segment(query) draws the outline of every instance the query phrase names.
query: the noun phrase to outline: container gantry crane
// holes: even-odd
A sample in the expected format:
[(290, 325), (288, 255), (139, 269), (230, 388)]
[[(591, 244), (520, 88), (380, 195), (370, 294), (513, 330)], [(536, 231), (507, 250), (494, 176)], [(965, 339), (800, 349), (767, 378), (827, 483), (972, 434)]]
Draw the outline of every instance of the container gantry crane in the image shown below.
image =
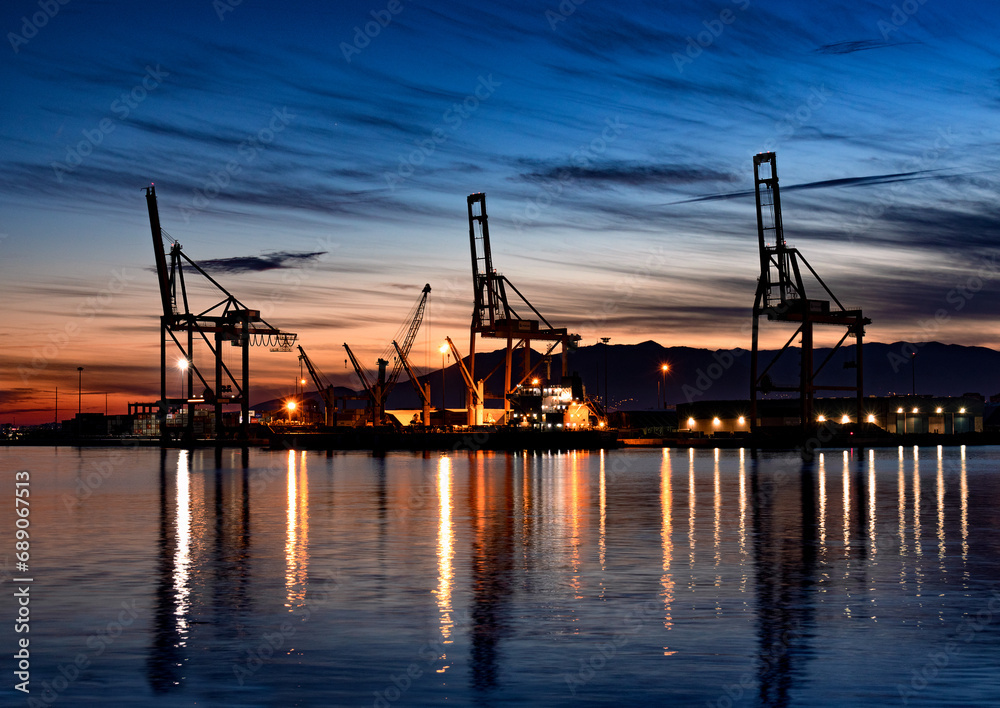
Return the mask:
[[(784, 239), (775, 152), (763, 152), (753, 157), (760, 269), (752, 315), (751, 386), (751, 426), (754, 431), (760, 426), (758, 411), (758, 396), (773, 391), (798, 392), (800, 397), (800, 415), (802, 428), (807, 431), (814, 426), (813, 415), (815, 394), (819, 391), (850, 391), (856, 394), (856, 423), (863, 423), (863, 363), (862, 348), (866, 325), (872, 321), (863, 315), (862, 310), (845, 308), (804, 257), (794, 248), (788, 247)], [(856, 338), (856, 383), (852, 385), (820, 385), (816, 378), (849, 336)], [(763, 371), (759, 371), (758, 332), (760, 319), (765, 315), (768, 321), (796, 323), (798, 327), (779, 352)], [(800, 334), (800, 380), (797, 386), (775, 385), (768, 373)], [(813, 362), (813, 328), (815, 324), (845, 327), (845, 333), (817, 368)], [(822, 287), (829, 299), (815, 299), (807, 296), (800, 262)]]
[[(506, 420), (510, 411), (509, 395), (513, 392), (512, 381), (513, 351), (519, 347), (523, 349), (522, 383), (530, 376), (530, 344), (532, 340), (553, 342), (545, 353), (545, 357), (557, 346), (561, 345), (562, 377), (568, 374), (567, 351), (580, 341), (580, 335), (568, 333), (567, 328), (554, 328), (514, 285), (507, 277), (496, 272), (492, 261), (485, 193), (469, 194), (467, 201), (474, 293), (474, 304), (470, 333), (470, 350), (468, 372), (474, 382), (475, 374), (476, 334), (486, 338), (505, 339), (504, 415)], [(470, 424), (475, 424), (474, 387), (468, 389), (467, 406)], [(516, 311), (508, 294), (508, 288), (520, 301), (524, 315), (533, 314), (536, 319), (525, 316)]]
[[(170, 405), (187, 406), (184, 437), (189, 440), (194, 438), (194, 413), (197, 405), (211, 405), (214, 409), (214, 434), (217, 440), (236, 435), (242, 442), (248, 439), (249, 413), (249, 346), (269, 345), (272, 351), (290, 352), (297, 335), (282, 331), (266, 322), (257, 310), (248, 308), (184, 253), (180, 244), (161, 228), (154, 184), (145, 189), (161, 303), (160, 330), (160, 379), (159, 422), (162, 442), (168, 442), (167, 413)], [(199, 312), (192, 311), (185, 279), (185, 268), (190, 268), (224, 296), (222, 300)], [(181, 355), (180, 364), (187, 379), (180, 398), (167, 398), (167, 338), (174, 342)], [(225, 341), (240, 349), (241, 365), (237, 376), (224, 361), (223, 352)], [(238, 405), (241, 411), (240, 423), (237, 431), (227, 430), (223, 419), (223, 405)], [(195, 342), (204, 343), (211, 355), (215, 373), (203, 372), (195, 355)], [(164, 238), (170, 241), (169, 261), (164, 245)], [(195, 378), (203, 389), (196, 392)]]

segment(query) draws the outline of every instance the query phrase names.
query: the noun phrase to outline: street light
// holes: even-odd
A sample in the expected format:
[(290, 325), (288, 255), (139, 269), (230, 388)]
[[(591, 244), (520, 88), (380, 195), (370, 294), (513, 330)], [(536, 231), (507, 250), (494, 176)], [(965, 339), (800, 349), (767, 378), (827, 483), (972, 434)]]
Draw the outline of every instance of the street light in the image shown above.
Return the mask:
[(80, 415), (82, 410), (82, 372), (84, 367), (80, 366), (78, 369), (78, 419)]
[(665, 376), (669, 369), (669, 364), (662, 364), (661, 367), (662, 393), (663, 399), (663, 409), (666, 409), (665, 394), (666, 394), (665, 383)]
[(293, 422), (292, 421), (292, 415), (296, 408), (296, 404), (295, 401), (288, 401), (286, 405), (287, 411), (288, 409), (289, 423)]
[(447, 343), (443, 343), (439, 349), (442, 356), (442, 365), (441, 369), (442, 379), (442, 411), (446, 410), (445, 377), (445, 358), (449, 351), (449, 347)]
[(181, 398), (185, 398), (184, 389), (184, 372), (189, 368), (189, 363), (187, 359), (179, 359), (177, 362), (177, 366), (180, 372), (180, 388)]

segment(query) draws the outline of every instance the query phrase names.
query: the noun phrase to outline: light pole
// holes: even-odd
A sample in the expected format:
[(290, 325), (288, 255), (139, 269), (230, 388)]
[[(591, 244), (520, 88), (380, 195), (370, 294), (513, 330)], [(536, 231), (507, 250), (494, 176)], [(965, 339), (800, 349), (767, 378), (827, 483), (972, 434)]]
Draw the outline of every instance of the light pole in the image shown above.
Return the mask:
[(663, 408), (665, 411), (666, 407), (665, 396), (666, 392), (665, 383), (665, 376), (669, 369), (669, 364), (661, 364), (661, 372), (663, 404)]
[(441, 369), (442, 379), (442, 411), (446, 410), (445, 381), (446, 381), (445, 374), (445, 358), (449, 350), (447, 343), (444, 343), (439, 349), (442, 356), (442, 365)]
[(915, 398), (915, 362), (916, 352), (911, 352), (911, 395)]
[(608, 390), (608, 344), (610, 341), (610, 337), (602, 337), (601, 341), (605, 346), (605, 390), (604, 401), (605, 415), (607, 415), (609, 411)]
[(84, 367), (80, 366), (77, 370), (78, 370), (78, 414), (78, 419), (82, 411), (82, 372)]

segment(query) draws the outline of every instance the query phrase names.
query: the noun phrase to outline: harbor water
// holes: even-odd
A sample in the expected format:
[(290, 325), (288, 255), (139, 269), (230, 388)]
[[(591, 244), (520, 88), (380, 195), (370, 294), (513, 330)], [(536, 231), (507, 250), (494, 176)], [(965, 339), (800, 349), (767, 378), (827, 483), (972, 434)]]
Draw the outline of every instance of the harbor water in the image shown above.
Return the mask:
[[(946, 447), (820, 450), (810, 463), (791, 452), (667, 449), (553, 453), (399, 453), (132, 449), (0, 448), (0, 559), (4, 590), (0, 603), (4, 706), (499, 706), (503, 705), (784, 706), (996, 706), (1000, 698), (1000, 448)], [(19, 570), (15, 531), (30, 531), (28, 562)], [(30, 489), (30, 506), (15, 506), (16, 490)]]

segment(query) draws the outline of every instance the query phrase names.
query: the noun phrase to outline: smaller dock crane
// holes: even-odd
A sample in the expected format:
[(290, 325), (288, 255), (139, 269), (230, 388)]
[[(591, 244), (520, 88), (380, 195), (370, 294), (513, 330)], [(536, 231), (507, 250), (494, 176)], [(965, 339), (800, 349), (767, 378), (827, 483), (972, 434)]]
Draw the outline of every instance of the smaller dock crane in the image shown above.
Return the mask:
[[(367, 370), (360, 363), (347, 343), (343, 345), (369, 399), (367, 419), (374, 425), (382, 425), (386, 423), (385, 405), (389, 394), (395, 385), (405, 365), (404, 361), (412, 347), (423, 318), (431, 288), (429, 284), (425, 284), (420, 297), (401, 327), (405, 332), (402, 345), (397, 345), (395, 339), (391, 348), (386, 350), (381, 357), (377, 359), (378, 372), (377, 377)], [(386, 373), (389, 363), (388, 356), (393, 356), (394, 362), (390, 373)], [(392, 355), (393, 348), (397, 351), (398, 355)]]

